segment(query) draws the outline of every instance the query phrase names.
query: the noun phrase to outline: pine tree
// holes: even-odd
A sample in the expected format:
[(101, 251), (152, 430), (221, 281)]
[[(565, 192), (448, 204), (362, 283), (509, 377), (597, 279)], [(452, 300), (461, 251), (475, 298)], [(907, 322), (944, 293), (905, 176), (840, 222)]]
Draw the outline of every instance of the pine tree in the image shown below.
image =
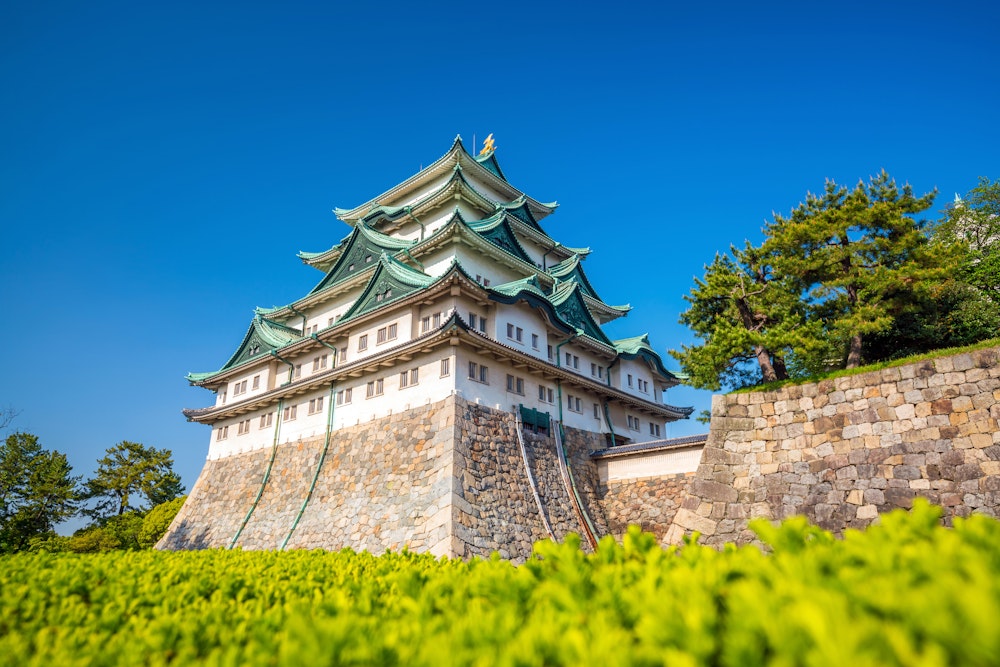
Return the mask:
[(680, 321), (690, 327), (701, 340), (699, 344), (670, 352), (680, 362), (690, 384), (702, 388), (717, 389), (724, 385), (731, 388), (784, 379), (789, 376), (787, 357), (801, 359), (822, 356), (823, 340), (819, 329), (807, 320), (799, 295), (801, 289), (794, 278), (779, 275), (774, 272), (773, 258), (747, 242), (742, 250), (732, 246), (728, 255), (717, 255), (706, 271), (704, 279), (696, 279), (691, 294), (685, 297), (691, 307), (681, 315)]
[(841, 344), (846, 354), (845, 367), (852, 368), (861, 365), (864, 336), (886, 331), (891, 327), (896, 316), (915, 308), (919, 296), (926, 294), (947, 275), (946, 258), (931, 250), (923, 223), (910, 217), (931, 207), (936, 191), (916, 198), (908, 184), (900, 189), (884, 170), (867, 183), (861, 182), (851, 191), (831, 181), (827, 182), (822, 197), (810, 194), (787, 218), (779, 215), (766, 228), (768, 239), (764, 247), (779, 273), (797, 278), (803, 286), (805, 298), (814, 318), (821, 318), (831, 340)]

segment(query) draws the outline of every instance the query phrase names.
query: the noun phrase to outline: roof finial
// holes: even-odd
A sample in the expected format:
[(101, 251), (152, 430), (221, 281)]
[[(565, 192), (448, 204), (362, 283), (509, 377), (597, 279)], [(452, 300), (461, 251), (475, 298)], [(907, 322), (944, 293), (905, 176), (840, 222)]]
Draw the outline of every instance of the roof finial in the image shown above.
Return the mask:
[(491, 132), (484, 141), (483, 147), (479, 154), (480, 156), (485, 155), (492, 152), (496, 150), (494, 143), (493, 135)]

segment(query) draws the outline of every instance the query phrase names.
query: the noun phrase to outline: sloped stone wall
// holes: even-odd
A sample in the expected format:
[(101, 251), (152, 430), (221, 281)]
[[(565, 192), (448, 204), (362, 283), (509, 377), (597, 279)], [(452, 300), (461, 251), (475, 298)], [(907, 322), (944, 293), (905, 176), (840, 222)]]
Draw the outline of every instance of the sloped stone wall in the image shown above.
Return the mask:
[[(456, 538), (460, 544), (455, 555), (487, 557), (494, 551), (515, 562), (521, 562), (530, 556), (533, 542), (549, 537), (533, 494), (517, 440), (515, 415), (458, 399), (455, 466), (458, 500), (455, 505)], [(555, 440), (552, 436), (526, 433), (524, 437), (528, 460), (545, 515), (549, 520), (556, 540), (563, 540), (569, 532), (583, 534), (584, 529), (572, 508), (571, 491), (567, 488), (559, 471)], [(601, 536), (607, 533), (607, 525), (598, 501), (597, 468), (588, 455), (593, 448), (589, 433), (566, 428), (566, 444), (569, 464), (583, 505)]]
[(898, 507), (909, 507), (918, 495), (944, 507), (946, 523), (975, 511), (997, 517), (1000, 507), (1000, 348), (992, 348), (883, 370), (770, 391), (719, 396), (713, 398), (711, 430), (697, 473), (664, 541), (676, 544), (686, 532), (701, 531), (703, 543), (720, 546), (726, 542), (746, 543), (754, 540), (746, 525), (753, 516), (779, 520), (799, 513), (838, 535), (848, 528), (864, 528), (880, 514)]
[[(548, 536), (532, 491), (518, 443), (514, 415), (451, 396), (443, 401), (333, 432), (321, 465), (325, 437), (278, 445), (267, 481), (263, 482), (272, 450), (261, 450), (207, 462), (190, 496), (158, 547), (164, 549), (227, 548), (233, 543), (243, 549), (280, 549), (287, 538), (286, 548), (365, 549), (375, 553), (406, 548), (457, 557), (488, 556), (494, 551), (518, 563), (529, 556), (534, 542)], [(559, 470), (554, 438), (526, 434), (527, 461), (537, 481), (543, 510), (560, 541), (570, 532), (583, 533)], [(566, 446), (580, 496), (600, 534), (608, 533), (599, 498), (597, 469), (588, 454), (600, 444), (590, 433), (567, 429)]]
[(454, 398), (334, 432), (314, 490), (295, 529), (291, 532), (316, 472), (324, 442), (323, 437), (278, 446), (273, 467), (256, 507), (252, 504), (261, 487), (271, 450), (262, 450), (207, 462), (185, 504), (157, 548), (190, 549), (229, 547), (248, 512), (254, 508), (235, 545), (247, 549), (277, 549), (290, 533), (287, 548), (366, 549), (374, 553), (403, 547), (443, 554), (451, 554), (452, 445), (454, 438)]

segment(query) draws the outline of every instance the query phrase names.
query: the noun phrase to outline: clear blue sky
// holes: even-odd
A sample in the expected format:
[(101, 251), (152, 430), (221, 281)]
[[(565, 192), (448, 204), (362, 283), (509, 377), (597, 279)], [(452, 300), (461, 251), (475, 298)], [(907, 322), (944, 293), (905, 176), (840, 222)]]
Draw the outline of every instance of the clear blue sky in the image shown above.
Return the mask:
[[(4, 251), (0, 256), (0, 405), (21, 410), (14, 426), (37, 434), (45, 447), (66, 452), (77, 473), (88, 475), (105, 449), (125, 438), (172, 450), (185, 485), (193, 485), (208, 449), (208, 427), (185, 422), (180, 409), (208, 405), (210, 393), (186, 385), (184, 373), (217, 369), (241, 340), (255, 305), (285, 304), (303, 295), (321, 275), (295, 258), (296, 251), (326, 249), (349, 231), (329, 211), (365, 202), (442, 155), (458, 133), (468, 142), (494, 132), (501, 164), (513, 184), (539, 200), (562, 203), (544, 225), (561, 242), (594, 248), (585, 269), (606, 302), (633, 304), (631, 315), (608, 328), (613, 338), (648, 332), (661, 355), (692, 337), (677, 321), (694, 276), (728, 244), (757, 239), (772, 211), (787, 212), (828, 177), (848, 185), (884, 169), (919, 192), (940, 190), (934, 213), (982, 176), (999, 177), (1000, 11), (994, 3), (611, 3), (59, 2), (12, 0), (0, 8), (0, 224)], [(672, 389), (670, 402), (705, 409), (710, 399), (706, 392)], [(705, 429), (691, 421), (671, 428), (673, 437)]]

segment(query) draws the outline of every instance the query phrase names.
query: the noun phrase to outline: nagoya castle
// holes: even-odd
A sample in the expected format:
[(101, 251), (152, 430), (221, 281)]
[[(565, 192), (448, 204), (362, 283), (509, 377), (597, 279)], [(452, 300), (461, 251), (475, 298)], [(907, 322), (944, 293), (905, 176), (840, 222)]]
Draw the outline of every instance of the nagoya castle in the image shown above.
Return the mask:
[(334, 209), (350, 232), (327, 250), (299, 253), (301, 261), (318, 272), (318, 282), (308, 293), (286, 306), (256, 309), (242, 339), (217, 371), (188, 374), (189, 383), (213, 392), (213, 405), (183, 411), (189, 420), (212, 427), (205, 468), (159, 548), (333, 549), (410, 550), (462, 557), (499, 553), (521, 561), (537, 539), (579, 533), (585, 545), (643, 519), (630, 513), (635, 501), (669, 510), (672, 480), (695, 471), (704, 438), (664, 440), (669, 422), (687, 418), (693, 409), (666, 404), (663, 392), (678, 383), (644, 334), (613, 341), (602, 326), (629, 313), (630, 306), (605, 303), (583, 269), (591, 249), (566, 245), (549, 235), (542, 223), (558, 205), (535, 200), (512, 185), (499, 164), (491, 135), (477, 156), (467, 151), (459, 137), (442, 157), (403, 182), (352, 209)]

